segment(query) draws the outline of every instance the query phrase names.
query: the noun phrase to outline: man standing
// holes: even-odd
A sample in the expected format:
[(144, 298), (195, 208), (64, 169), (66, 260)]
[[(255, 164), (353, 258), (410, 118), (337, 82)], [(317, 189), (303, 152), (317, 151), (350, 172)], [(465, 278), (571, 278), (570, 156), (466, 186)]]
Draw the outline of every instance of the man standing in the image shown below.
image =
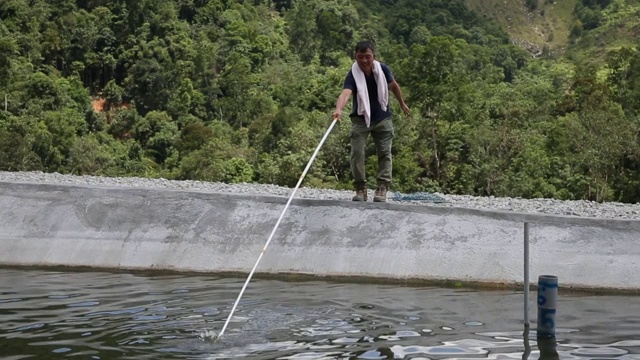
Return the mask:
[(392, 140), (394, 136), (394, 130), (392, 122), (392, 114), (388, 99), (389, 89), (393, 92), (406, 116), (410, 114), (410, 110), (404, 101), (400, 87), (394, 78), (390, 69), (387, 65), (376, 60), (373, 45), (368, 42), (359, 42), (355, 48), (355, 61), (345, 79), (343, 89), (337, 101), (333, 117), (339, 120), (342, 115), (342, 110), (353, 93), (354, 97), (351, 118), (350, 142), (351, 146), (351, 169), (354, 179), (356, 193), (352, 201), (367, 201), (367, 193), (365, 167), (365, 148), (368, 135), (371, 134), (374, 141), (378, 161), (377, 178), (377, 187), (373, 201), (378, 202), (385, 202), (388, 190), (392, 180)]

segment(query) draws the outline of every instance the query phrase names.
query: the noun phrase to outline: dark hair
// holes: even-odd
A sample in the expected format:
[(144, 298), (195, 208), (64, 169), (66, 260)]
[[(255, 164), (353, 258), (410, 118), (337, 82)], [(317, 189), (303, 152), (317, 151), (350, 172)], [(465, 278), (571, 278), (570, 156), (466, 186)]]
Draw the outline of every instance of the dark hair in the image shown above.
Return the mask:
[(370, 49), (375, 55), (375, 51), (374, 46), (371, 42), (367, 41), (361, 41), (357, 43), (355, 47), (355, 52), (358, 53), (363, 53), (367, 51), (367, 49)]

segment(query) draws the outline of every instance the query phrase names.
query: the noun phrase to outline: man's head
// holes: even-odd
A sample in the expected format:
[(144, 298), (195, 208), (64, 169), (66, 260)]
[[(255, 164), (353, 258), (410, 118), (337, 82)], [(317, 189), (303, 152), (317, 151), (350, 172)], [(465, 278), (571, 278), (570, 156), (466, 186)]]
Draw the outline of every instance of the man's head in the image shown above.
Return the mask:
[(372, 70), (373, 62), (375, 58), (375, 54), (373, 45), (369, 42), (365, 41), (361, 41), (356, 44), (355, 49), (355, 55), (356, 61), (361, 69), (368, 74)]

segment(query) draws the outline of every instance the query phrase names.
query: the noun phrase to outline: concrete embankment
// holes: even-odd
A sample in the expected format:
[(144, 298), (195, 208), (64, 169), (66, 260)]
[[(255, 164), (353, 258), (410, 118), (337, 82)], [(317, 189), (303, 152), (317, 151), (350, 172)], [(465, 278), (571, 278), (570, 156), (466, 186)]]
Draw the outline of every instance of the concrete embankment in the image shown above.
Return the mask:
[[(531, 280), (534, 284), (540, 274), (558, 275), (562, 287), (640, 291), (640, 221), (597, 219), (386, 203), (355, 203), (347, 201), (295, 199), (290, 206), (257, 270), (257, 274), (305, 274), (342, 278), (357, 277), (386, 280), (433, 282), (443, 280), (477, 283), (513, 285), (523, 282), (523, 223), (530, 223)], [(73, 266), (120, 269), (154, 269), (203, 272), (233, 272), (248, 273), (254, 265), (288, 198), (159, 189), (123, 188), (0, 182), (0, 265), (37, 266)]]

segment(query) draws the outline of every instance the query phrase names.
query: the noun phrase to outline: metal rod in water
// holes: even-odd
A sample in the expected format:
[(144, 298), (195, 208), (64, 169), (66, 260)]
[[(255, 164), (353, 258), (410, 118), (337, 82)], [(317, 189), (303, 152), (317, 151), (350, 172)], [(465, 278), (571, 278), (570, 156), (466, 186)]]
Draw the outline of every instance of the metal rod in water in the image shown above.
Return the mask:
[(525, 350), (524, 351), (522, 356), (522, 360), (528, 360), (531, 353), (531, 346), (529, 338), (530, 336), (530, 327), (528, 323), (525, 323), (523, 334), (523, 341)]
[(320, 149), (338, 120), (334, 119), (315, 150), (307, 165), (298, 181), (287, 202), (269, 237), (262, 250), (254, 266), (244, 284), (236, 300), (228, 317), (225, 322), (221, 331), (217, 336), (216, 339), (218, 339), (223, 335), (234, 312), (246, 288), (267, 248), (271, 241), (282, 219), (294, 196), (311, 166)]
[(530, 305), (529, 303), (530, 299), (529, 290), (530, 286), (529, 259), (529, 223), (525, 222), (524, 225), (524, 320), (525, 326), (529, 326), (530, 322), (529, 314), (530, 310)]

